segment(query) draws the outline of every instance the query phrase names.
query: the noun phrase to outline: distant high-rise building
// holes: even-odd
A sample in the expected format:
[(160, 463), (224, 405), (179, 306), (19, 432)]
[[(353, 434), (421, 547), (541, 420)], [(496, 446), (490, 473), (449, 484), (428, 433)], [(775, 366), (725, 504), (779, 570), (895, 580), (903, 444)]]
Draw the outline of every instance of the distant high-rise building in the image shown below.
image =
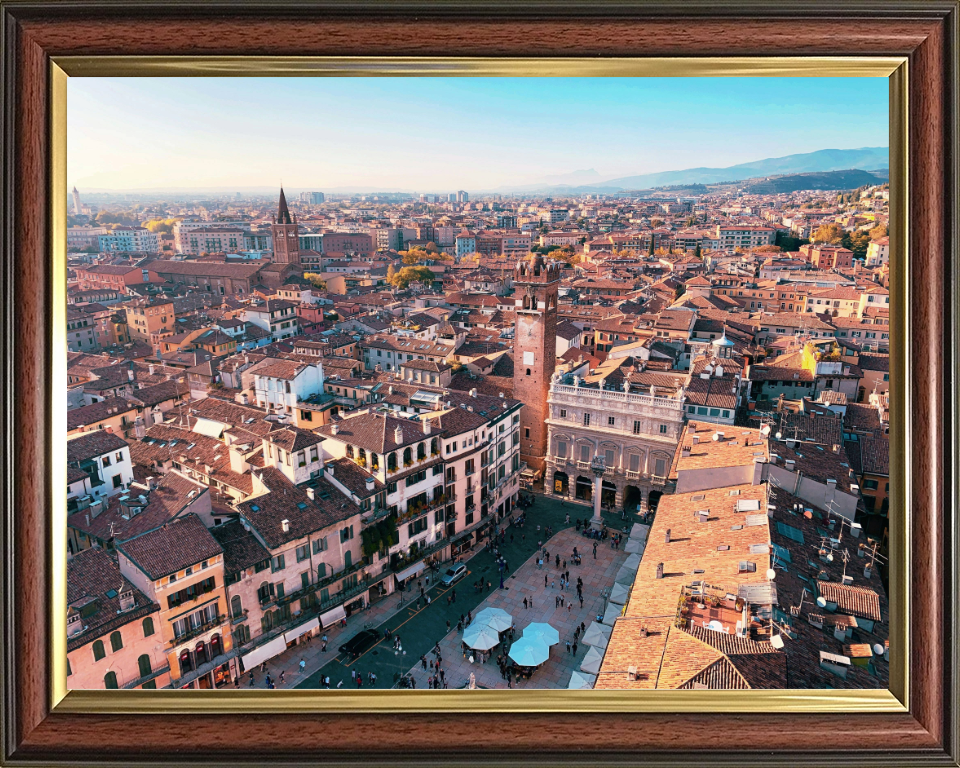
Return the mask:
[(310, 204), (320, 204), (325, 202), (325, 198), (324, 193), (320, 192), (310, 192)]
[(80, 198), (78, 190), (74, 187), (72, 191), (72, 197), (74, 212), (75, 215), (81, 215), (82, 213)]
[(457, 192), (457, 196), (456, 201), (459, 202), (464, 203), (469, 201), (469, 194), (465, 191), (461, 190)]
[(281, 186), (277, 218), (271, 226), (273, 245), (274, 263), (300, 265), (299, 237), (298, 226), (295, 218), (290, 214), (282, 187)]
[(309, 193), (307, 192), (301, 192), (299, 195), (299, 201), (305, 203), (309, 202)]
[(447, 198), (447, 202), (457, 202), (458, 200), (458, 194), (456, 193), (449, 193)]

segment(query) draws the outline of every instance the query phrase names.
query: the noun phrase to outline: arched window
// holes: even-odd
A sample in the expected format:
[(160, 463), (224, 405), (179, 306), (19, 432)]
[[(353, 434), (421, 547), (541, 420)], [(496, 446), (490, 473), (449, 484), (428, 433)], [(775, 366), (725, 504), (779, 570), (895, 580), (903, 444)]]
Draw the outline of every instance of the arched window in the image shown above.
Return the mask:
[(221, 640), (219, 634), (215, 634), (211, 637), (209, 646), (211, 660), (222, 653)]
[(239, 595), (236, 595), (231, 598), (231, 611), (233, 618), (239, 618), (242, 614), (242, 604), (241, 599)]
[(122, 649), (123, 645), (122, 637), (120, 631), (114, 631), (110, 636), (111, 647), (113, 652), (116, 652)]
[(152, 672), (152, 666), (150, 658), (147, 654), (143, 654), (138, 659), (138, 663), (140, 675), (142, 677), (149, 676)]
[(268, 582), (264, 581), (260, 586), (258, 590), (258, 594), (259, 600), (261, 604), (268, 602), (270, 598), (270, 586)]
[(117, 677), (115, 672), (111, 671), (106, 673), (104, 677), (104, 684), (106, 689), (118, 689)]
[(359, 448), (357, 457), (360, 462), (364, 462), (365, 464), (366, 458), (366, 453), (364, 449), (363, 448)]
[(412, 463), (412, 453), (411, 448), (407, 447), (403, 453), (403, 460), (405, 465)]
[(433, 438), (431, 441), (431, 455), (439, 455), (440, 450), (439, 449), (439, 443), (437, 438)]
[(532, 369), (528, 368), (526, 370), (526, 376), (530, 376), (531, 374), (531, 370)]
[(152, 635), (155, 631), (153, 622), (152, 617), (147, 617), (143, 620), (142, 625), (144, 637), (148, 637)]
[(185, 674), (193, 669), (193, 665), (189, 651), (185, 649), (181, 654), (179, 659), (180, 665), (181, 675)]
[(391, 472), (396, 471), (397, 467), (397, 460), (396, 453), (390, 453), (387, 457), (387, 469)]
[(96, 640), (93, 645), (93, 653), (95, 661), (99, 661), (105, 657), (105, 651), (103, 643), (101, 640)]
[(426, 452), (425, 443), (419, 443), (417, 447), (417, 456), (418, 460), (426, 459)]
[(352, 445), (348, 444), (346, 446), (346, 455), (349, 459), (354, 457), (354, 449)]
[(202, 664), (208, 661), (206, 644), (201, 640), (196, 646), (195, 653), (196, 663), (198, 667)]
[(379, 469), (379, 459), (378, 454), (372, 452), (370, 456), (371, 466), (371, 470), (375, 470)]

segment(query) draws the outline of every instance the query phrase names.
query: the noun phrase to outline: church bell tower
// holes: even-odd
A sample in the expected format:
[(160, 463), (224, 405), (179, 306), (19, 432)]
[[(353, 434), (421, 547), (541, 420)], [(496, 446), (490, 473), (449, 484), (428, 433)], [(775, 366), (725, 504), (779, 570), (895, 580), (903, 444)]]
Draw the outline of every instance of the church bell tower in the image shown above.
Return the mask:
[(514, 398), (523, 402), (520, 417), (520, 457), (530, 468), (544, 470), (547, 447), (547, 426), (545, 421), (550, 416), (547, 401), (551, 379), (556, 367), (556, 334), (558, 303), (558, 290), (561, 273), (560, 262), (545, 261), (540, 254), (528, 260), (518, 262), (514, 272), (515, 324), (514, 355)]
[(273, 245), (274, 262), (278, 264), (287, 264), (300, 267), (300, 258), (298, 230), (298, 225), (295, 218), (290, 214), (282, 187), (280, 193), (278, 212), (275, 222), (271, 226)]

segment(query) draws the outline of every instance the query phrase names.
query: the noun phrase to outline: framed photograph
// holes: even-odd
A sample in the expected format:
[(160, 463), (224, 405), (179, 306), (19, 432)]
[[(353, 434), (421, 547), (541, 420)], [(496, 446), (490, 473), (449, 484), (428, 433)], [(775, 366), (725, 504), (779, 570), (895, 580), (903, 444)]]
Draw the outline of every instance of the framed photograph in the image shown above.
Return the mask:
[(956, 554), (957, 3), (670, 6), (334, 4), (222, 7), (162, 3), (129, 11), (103, 2), (3, 4), (3, 239), (5, 431), (3, 615), (4, 765), (479, 763), (809, 764), (960, 765)]

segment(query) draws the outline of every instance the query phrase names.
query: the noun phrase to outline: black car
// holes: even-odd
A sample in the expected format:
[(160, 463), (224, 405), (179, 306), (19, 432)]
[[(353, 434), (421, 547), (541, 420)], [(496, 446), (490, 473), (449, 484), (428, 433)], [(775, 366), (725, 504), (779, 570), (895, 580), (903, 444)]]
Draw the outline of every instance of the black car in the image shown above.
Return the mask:
[(353, 658), (357, 658), (367, 650), (373, 646), (380, 639), (381, 635), (379, 631), (375, 629), (366, 629), (358, 633), (345, 643), (339, 647), (339, 651)]

